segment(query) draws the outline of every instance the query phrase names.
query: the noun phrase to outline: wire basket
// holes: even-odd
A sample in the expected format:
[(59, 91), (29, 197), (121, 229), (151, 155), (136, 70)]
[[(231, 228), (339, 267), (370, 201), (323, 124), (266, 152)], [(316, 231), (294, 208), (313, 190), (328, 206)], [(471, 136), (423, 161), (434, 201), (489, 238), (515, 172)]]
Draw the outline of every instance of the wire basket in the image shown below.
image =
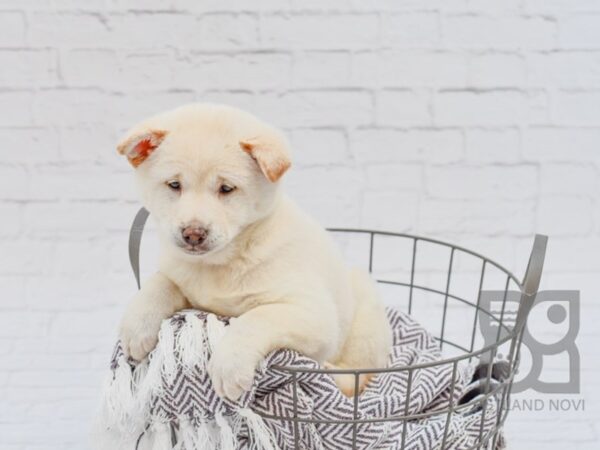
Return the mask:
[[(446, 441), (453, 416), (475, 410), (481, 411), (481, 423), (477, 440), (469, 449), (495, 449), (501, 438), (500, 431), (508, 416), (511, 392), (520, 360), (520, 349), (527, 319), (536, 297), (542, 273), (547, 241), (547, 236), (536, 235), (526, 271), (522, 281), (501, 265), (482, 255), (462, 247), (437, 240), (407, 234), (356, 229), (330, 229), (350, 258), (357, 260), (371, 273), (378, 283), (388, 304), (406, 312), (424, 324), (439, 343), (444, 358), (437, 361), (403, 367), (335, 370), (318, 368), (308, 369), (280, 366), (273, 367), (289, 374), (293, 383), (292, 415), (262, 415), (264, 420), (284, 421), (293, 424), (295, 449), (301, 449), (298, 426), (302, 423), (327, 424), (346, 424), (352, 427), (352, 450), (357, 449), (357, 429), (360, 424), (370, 422), (396, 422), (403, 427), (401, 449), (405, 449), (404, 441), (408, 422), (438, 417), (446, 423), (440, 449), (447, 449)], [(307, 373), (352, 374), (358, 391), (360, 374), (378, 374), (387, 372), (406, 372), (408, 381), (404, 414), (382, 418), (359, 418), (360, 395), (353, 397), (353, 420), (325, 420), (298, 417), (298, 377)], [(412, 382), (416, 371), (433, 367), (451, 369), (452, 383), (447, 407), (438, 408), (434, 411), (415, 414), (408, 414)], [(139, 286), (139, 249), (141, 234), (148, 212), (143, 208), (137, 215), (131, 230), (129, 251), (131, 264)], [(472, 364), (478, 362), (473, 379), (478, 379), (476, 391), (466, 392), (459, 401), (455, 400), (454, 389), (461, 364)], [(484, 429), (485, 414), (490, 399), (494, 399), (497, 405), (495, 424)], [(483, 293), (494, 293), (487, 297)]]

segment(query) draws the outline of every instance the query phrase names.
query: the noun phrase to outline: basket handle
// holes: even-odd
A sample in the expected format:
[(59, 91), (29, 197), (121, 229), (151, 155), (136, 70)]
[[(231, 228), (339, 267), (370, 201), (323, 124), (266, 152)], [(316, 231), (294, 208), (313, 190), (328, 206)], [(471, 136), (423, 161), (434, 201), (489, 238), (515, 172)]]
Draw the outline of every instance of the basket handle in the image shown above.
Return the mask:
[(515, 327), (520, 332), (525, 325), (528, 316), (533, 306), (537, 294), (541, 279), (547, 246), (548, 237), (544, 235), (536, 234), (525, 274), (521, 287), (522, 292)]
[(141, 288), (140, 273), (140, 248), (142, 236), (145, 224), (149, 215), (149, 211), (142, 207), (137, 213), (132, 223), (130, 228), (128, 248), (130, 264), (139, 290)]

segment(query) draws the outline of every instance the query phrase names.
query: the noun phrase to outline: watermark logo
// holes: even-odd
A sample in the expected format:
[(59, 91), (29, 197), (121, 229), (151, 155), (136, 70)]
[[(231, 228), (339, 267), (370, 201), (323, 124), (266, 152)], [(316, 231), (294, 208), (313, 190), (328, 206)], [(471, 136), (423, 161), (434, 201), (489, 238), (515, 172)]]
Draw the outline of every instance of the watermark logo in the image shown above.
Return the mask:
[[(512, 392), (517, 393), (531, 389), (540, 393), (563, 394), (576, 394), (580, 392), (580, 356), (575, 341), (579, 331), (580, 319), (580, 291), (564, 290), (539, 291), (531, 308), (524, 332), (521, 350), (521, 360), (518, 374), (514, 382)], [(505, 327), (512, 329), (520, 318), (518, 313), (522, 294), (516, 291), (482, 291), (480, 306), (496, 318), (502, 317), (502, 325), (487, 314), (479, 314), (479, 324), (486, 346), (493, 344), (507, 335), (508, 331)], [(568, 375), (568, 379), (552, 379), (552, 374), (558, 372)], [(502, 355), (499, 350), (498, 358), (508, 358), (508, 354)], [(555, 369), (558, 367), (563, 368), (568, 363), (567, 371)]]

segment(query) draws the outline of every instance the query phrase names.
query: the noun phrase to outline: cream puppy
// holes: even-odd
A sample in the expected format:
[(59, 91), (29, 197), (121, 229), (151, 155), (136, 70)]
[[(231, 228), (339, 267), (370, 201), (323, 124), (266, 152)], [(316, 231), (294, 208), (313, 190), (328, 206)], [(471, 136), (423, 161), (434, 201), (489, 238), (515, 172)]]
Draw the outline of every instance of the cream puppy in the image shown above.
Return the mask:
[[(391, 342), (391, 334), (384, 310), (372, 282), (365, 273), (347, 269), (326, 231), (304, 213), (281, 192), (278, 181), (290, 166), (288, 143), (278, 131), (247, 113), (230, 107), (208, 104), (192, 104), (155, 116), (134, 127), (117, 147), (135, 168), (135, 175), (144, 204), (157, 223), (161, 242), (160, 271), (146, 281), (127, 309), (120, 328), (120, 337), (126, 353), (136, 360), (142, 360), (156, 345), (161, 321), (179, 310), (191, 307), (235, 318), (210, 359), (208, 370), (215, 389), (220, 396), (235, 400), (252, 385), (255, 369), (265, 355), (278, 347), (294, 349), (330, 367), (345, 368), (385, 367)], [(346, 395), (354, 395), (353, 376), (339, 375), (335, 380)], [(360, 389), (368, 382), (368, 375), (360, 378)]]

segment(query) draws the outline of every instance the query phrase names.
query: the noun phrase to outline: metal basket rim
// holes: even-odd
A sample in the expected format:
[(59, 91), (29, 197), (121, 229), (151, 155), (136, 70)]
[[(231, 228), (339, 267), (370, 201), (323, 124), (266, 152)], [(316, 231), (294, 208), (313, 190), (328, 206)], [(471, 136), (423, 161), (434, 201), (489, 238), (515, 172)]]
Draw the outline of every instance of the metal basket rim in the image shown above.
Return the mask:
[(418, 241), (423, 241), (441, 245), (461, 251), (481, 259), (491, 264), (508, 275), (512, 281), (516, 283), (522, 293), (523, 291), (523, 285), (521, 280), (517, 276), (500, 264), (489, 258), (479, 253), (462, 246), (454, 244), (444, 241), (419, 235), (382, 230), (378, 230), (355, 228), (341, 228), (333, 227), (326, 230), (333, 233), (354, 233), (401, 237), (408, 238)]

